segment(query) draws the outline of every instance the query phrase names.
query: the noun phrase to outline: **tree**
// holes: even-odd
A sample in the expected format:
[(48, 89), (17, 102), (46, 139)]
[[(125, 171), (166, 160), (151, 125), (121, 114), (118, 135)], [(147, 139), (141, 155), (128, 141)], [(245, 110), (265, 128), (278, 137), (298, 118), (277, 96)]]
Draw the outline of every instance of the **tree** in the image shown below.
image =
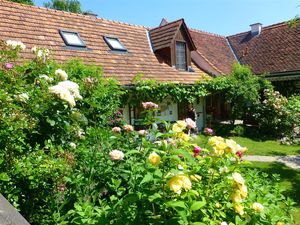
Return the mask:
[(52, 0), (49, 2), (44, 3), (44, 6), (48, 8), (64, 11), (76, 13), (82, 13), (81, 4), (79, 1), (80, 0)]
[(268, 81), (264, 80), (253, 74), (250, 68), (239, 64), (235, 64), (233, 68), (233, 73), (228, 77), (228, 81), (229, 86), (225, 93), (226, 99), (231, 104), (232, 110), (232, 122), (236, 119), (241, 118), (247, 113), (251, 112), (260, 101), (260, 94), (263, 89), (268, 88), (273, 88)]
[(34, 5), (34, 2), (31, 0), (9, 0), (13, 2), (20, 3), (30, 5)]

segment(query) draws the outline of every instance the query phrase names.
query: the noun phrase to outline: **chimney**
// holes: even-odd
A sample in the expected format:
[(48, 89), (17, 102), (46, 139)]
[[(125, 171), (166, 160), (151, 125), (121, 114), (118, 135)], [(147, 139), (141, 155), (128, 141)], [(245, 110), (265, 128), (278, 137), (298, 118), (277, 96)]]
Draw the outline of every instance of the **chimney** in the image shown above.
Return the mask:
[(88, 11), (86, 12), (84, 12), (83, 15), (85, 15), (97, 18), (98, 15), (92, 12)]
[(260, 35), (262, 28), (262, 24), (260, 23), (255, 23), (250, 25), (251, 28), (251, 32), (252, 36)]

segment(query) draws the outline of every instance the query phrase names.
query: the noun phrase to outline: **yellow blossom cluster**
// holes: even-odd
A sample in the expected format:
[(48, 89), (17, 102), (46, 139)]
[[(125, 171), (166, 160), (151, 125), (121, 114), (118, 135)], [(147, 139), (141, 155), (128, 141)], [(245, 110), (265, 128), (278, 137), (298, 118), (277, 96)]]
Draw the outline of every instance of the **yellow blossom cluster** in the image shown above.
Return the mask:
[(151, 164), (155, 166), (159, 164), (161, 159), (161, 157), (155, 152), (153, 152), (149, 155), (148, 159)]
[(181, 120), (180, 120), (175, 123), (173, 125), (172, 129), (173, 131), (179, 133), (184, 131), (182, 130), (185, 130), (187, 126), (187, 123), (185, 121)]
[(181, 120), (178, 121), (174, 124), (173, 125), (172, 129), (175, 133), (176, 131), (176, 136), (177, 138), (187, 142), (188, 141), (190, 140), (190, 136), (188, 134), (184, 133), (184, 131), (187, 127), (188, 125), (185, 121)]
[(240, 203), (247, 197), (248, 193), (247, 187), (245, 184), (244, 178), (239, 173), (235, 172), (232, 175), (233, 186), (233, 190), (234, 190), (231, 196), (232, 201), (235, 203), (234, 209), (237, 214), (243, 215), (244, 213), (244, 208)]
[(179, 194), (181, 194), (182, 189), (184, 189), (186, 191), (190, 190), (192, 186), (192, 184), (188, 176), (187, 176), (183, 174), (179, 174), (174, 176), (169, 180), (168, 185), (170, 189), (171, 190), (176, 193)]
[(217, 156), (221, 156), (225, 153), (230, 153), (235, 154), (238, 152), (244, 153), (248, 149), (245, 147), (243, 147), (238, 144), (233, 140), (229, 139), (225, 140), (224, 138), (217, 136), (213, 136), (208, 140), (208, 144), (212, 146), (214, 150), (214, 152)]

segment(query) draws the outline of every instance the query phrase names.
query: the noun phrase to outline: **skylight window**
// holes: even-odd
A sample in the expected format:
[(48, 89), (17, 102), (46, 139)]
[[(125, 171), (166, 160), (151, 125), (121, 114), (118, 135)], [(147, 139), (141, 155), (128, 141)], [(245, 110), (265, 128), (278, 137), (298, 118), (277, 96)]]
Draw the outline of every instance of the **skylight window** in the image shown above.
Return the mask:
[(64, 41), (67, 46), (76, 47), (86, 47), (85, 43), (83, 41), (80, 37), (79, 33), (70, 31), (60, 30), (59, 31), (59, 32)]
[(122, 51), (126, 52), (127, 50), (125, 46), (120, 42), (118, 38), (112, 37), (106, 37), (105, 35), (104, 39), (107, 44), (110, 48), (111, 50), (118, 51)]

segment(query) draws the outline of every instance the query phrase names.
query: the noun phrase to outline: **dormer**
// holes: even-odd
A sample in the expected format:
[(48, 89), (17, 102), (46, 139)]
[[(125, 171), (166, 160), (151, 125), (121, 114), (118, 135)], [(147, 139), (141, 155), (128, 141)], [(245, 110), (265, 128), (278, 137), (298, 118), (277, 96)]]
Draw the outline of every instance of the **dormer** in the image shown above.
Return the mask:
[(153, 50), (164, 62), (175, 68), (179, 70), (186, 71), (191, 71), (191, 52), (197, 50), (194, 44), (188, 29), (183, 19), (168, 23), (164, 18), (159, 27), (149, 30)]

